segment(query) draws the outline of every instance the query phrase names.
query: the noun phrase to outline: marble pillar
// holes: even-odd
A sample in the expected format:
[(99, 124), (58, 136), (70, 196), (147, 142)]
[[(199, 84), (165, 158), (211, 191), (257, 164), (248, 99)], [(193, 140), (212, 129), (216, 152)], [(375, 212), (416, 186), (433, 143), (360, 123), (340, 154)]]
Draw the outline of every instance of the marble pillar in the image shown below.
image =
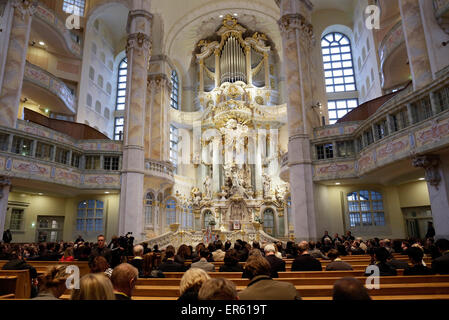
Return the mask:
[(399, 0), (400, 14), (401, 12), (402, 23), (411, 73), (413, 82), (414, 90), (417, 90), (421, 88), (432, 81), (432, 73), (428, 50), (426, 42), (426, 37), (422, 20), (419, 1), (415, 0)]
[(143, 240), (145, 236), (144, 229), (140, 222), (143, 220), (143, 201), (144, 197), (143, 193), (144, 179), (144, 142), (145, 110), (147, 94), (147, 76), (151, 45), (150, 35), (152, 16), (147, 10), (133, 10), (129, 12), (127, 29), (128, 35), (126, 48), (128, 63), (127, 86), (125, 114), (125, 125), (123, 147), (123, 164), (121, 180), (120, 208), (119, 219), (119, 234), (123, 236), (127, 232), (132, 232), (136, 242)]
[(3, 235), (4, 229), (5, 231), (5, 226), (6, 216), (8, 204), (8, 200), (10, 189), (11, 184), (9, 180), (5, 177), (0, 177), (0, 235)]
[(425, 176), (427, 184), (431, 206), (434, 227), (436, 233), (435, 238), (437, 239), (442, 238), (449, 239), (449, 210), (448, 212), (449, 204), (449, 160), (446, 156), (428, 155), (423, 156), (419, 156), (413, 159), (412, 166), (423, 168), (425, 171)]
[(29, 38), (31, 27), (32, 15), (36, 12), (37, 0), (29, 1), (13, 0), (12, 5), (14, 9), (12, 24), (5, 64), (4, 75), (0, 96), (0, 126), (15, 127), (18, 114), (24, 74)]
[(310, 71), (310, 54), (314, 45), (313, 27), (310, 23), (313, 6), (308, 0), (280, 0), (281, 18), (279, 22), (282, 39), (284, 60), (283, 71), (286, 78), (287, 104), (289, 139), (288, 151), (290, 183), (292, 202), (292, 215), (296, 240), (307, 240), (316, 238), (316, 230), (315, 209), (313, 191), (312, 166), (310, 151), (310, 139), (308, 133), (307, 110), (313, 103), (311, 83), (307, 80), (311, 78)]

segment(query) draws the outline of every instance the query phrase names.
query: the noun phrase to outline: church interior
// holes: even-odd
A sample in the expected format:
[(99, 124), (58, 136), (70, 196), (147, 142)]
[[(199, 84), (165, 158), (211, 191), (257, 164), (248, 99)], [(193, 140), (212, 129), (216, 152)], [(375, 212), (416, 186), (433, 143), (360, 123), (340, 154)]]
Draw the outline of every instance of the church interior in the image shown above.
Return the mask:
[(326, 231), (343, 235), (348, 231), (360, 238), (424, 238), (428, 222), (434, 223), (437, 237), (449, 238), (449, 113), (449, 56), (448, 1), (325, 0), (231, 1), (191, 0), (179, 2), (158, 0), (14, 1), (0, 1), (1, 26), (0, 43), (0, 232), (9, 229), (15, 242), (70, 241), (79, 235), (94, 242), (100, 233), (109, 238), (132, 232), (136, 241), (162, 245), (201, 242), (206, 237), (251, 241), (317, 240)]

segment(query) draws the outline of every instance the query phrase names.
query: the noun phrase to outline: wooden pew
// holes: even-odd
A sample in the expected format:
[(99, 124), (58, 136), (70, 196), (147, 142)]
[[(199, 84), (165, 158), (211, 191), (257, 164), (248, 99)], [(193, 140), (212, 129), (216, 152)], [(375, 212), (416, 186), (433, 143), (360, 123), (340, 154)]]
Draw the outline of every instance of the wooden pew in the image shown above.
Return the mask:
[[(76, 261), (70, 262), (50, 261), (26, 261), (27, 263), (28, 264), (34, 267), (38, 273), (41, 273), (46, 272), (49, 267), (57, 266), (62, 265), (68, 266), (71, 265), (75, 265), (79, 267), (80, 271), (80, 276), (82, 276), (90, 272), (90, 269), (87, 261)], [(3, 266), (7, 261), (3, 260), (2, 260), (0, 262), (0, 270)]]
[(14, 294), (16, 289), (17, 283), (17, 276), (7, 275), (0, 275), (0, 296), (3, 296), (9, 294)]
[(0, 276), (12, 276), (16, 277), (15, 298), (18, 299), (29, 299), (31, 296), (31, 281), (30, 277), (29, 270), (0, 270)]

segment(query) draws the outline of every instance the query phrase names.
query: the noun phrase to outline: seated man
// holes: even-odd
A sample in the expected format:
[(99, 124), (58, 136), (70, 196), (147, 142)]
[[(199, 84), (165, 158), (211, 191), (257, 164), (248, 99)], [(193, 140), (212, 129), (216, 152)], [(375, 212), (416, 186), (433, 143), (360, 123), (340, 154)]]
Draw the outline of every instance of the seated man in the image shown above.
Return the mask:
[(201, 250), (200, 251), (200, 260), (197, 262), (191, 264), (191, 268), (200, 268), (207, 272), (213, 272), (215, 271), (215, 267), (214, 264), (208, 262), (207, 260), (210, 254), (208, 250), (207, 249), (203, 249)]
[(202, 285), (199, 291), (198, 296), (199, 300), (238, 300), (237, 292), (235, 284), (231, 281), (227, 279), (223, 278), (212, 278), (205, 281)]
[(123, 263), (114, 268), (111, 277), (111, 281), (114, 289), (114, 293), (117, 300), (131, 300), (132, 295), (138, 276), (138, 269), (127, 263)]
[(371, 300), (367, 290), (362, 283), (358, 280), (354, 278), (349, 277), (345, 277), (335, 282), (333, 289), (333, 301), (367, 300)]
[(174, 261), (175, 251), (174, 247), (172, 246), (167, 246), (166, 250), (165, 251), (165, 259), (163, 263), (159, 266), (159, 270), (163, 272), (182, 272), (186, 271), (186, 268), (181, 264)]
[(271, 268), (271, 272), (270, 276), (273, 278), (277, 278), (279, 277), (278, 272), (285, 272), (286, 270), (285, 265), (285, 261), (282, 260), (275, 256), (276, 251), (274, 246), (273, 244), (269, 244), (264, 247), (265, 257), (265, 258), (270, 264)]
[(417, 247), (412, 247), (407, 250), (408, 257), (409, 255), (410, 262), (413, 266), (407, 266), (404, 271), (404, 275), (429, 275), (434, 274), (431, 269), (423, 265), (423, 258), (424, 254), (422, 250)]
[(298, 246), (299, 256), (295, 258), (295, 259), (292, 264), (291, 271), (322, 271), (322, 266), (320, 261), (314, 258), (309, 254), (308, 249), (308, 242), (306, 241), (302, 241)]
[(436, 247), (437, 247), (441, 254), (441, 256), (432, 261), (432, 269), (434, 273), (439, 274), (449, 274), (449, 240), (445, 239), (440, 239), (435, 242)]
[(134, 258), (130, 261), (130, 264), (135, 267), (138, 271), (140, 276), (142, 275), (143, 263), (143, 255), (144, 249), (142, 245), (135, 245), (133, 249)]
[(317, 245), (314, 241), (310, 241), (309, 244), (309, 254), (314, 258), (319, 259), (321, 259), (319, 258), (328, 260), (329, 258), (321, 252), (321, 251), (317, 246)]
[(264, 257), (253, 255), (248, 258), (245, 267), (245, 271), (249, 278), (250, 282), (246, 289), (242, 290), (238, 295), (240, 300), (301, 300), (300, 296), (294, 285), (290, 283), (274, 280), (270, 277), (271, 271), (270, 265)]
[(342, 261), (339, 257), (339, 252), (335, 249), (331, 249), (328, 253), (328, 257), (333, 261), (326, 266), (326, 271), (349, 270), (353, 270), (352, 266), (346, 262)]
[[(397, 274), (396, 268), (387, 262), (387, 258), (388, 259), (390, 255), (386, 248), (376, 248), (374, 251), (375, 264), (379, 269), (379, 275), (382, 276), (396, 276)], [(368, 271), (369, 265), (366, 272), (365, 270), (365, 276), (368, 276), (372, 274), (372, 273)]]
[(29, 270), (31, 281), (32, 286), (31, 291), (31, 298), (33, 298), (37, 296), (37, 279), (38, 275), (36, 269), (32, 266), (26, 263), (19, 251), (12, 251), (9, 257), (9, 261), (4, 265), (3, 264), (2, 270)]

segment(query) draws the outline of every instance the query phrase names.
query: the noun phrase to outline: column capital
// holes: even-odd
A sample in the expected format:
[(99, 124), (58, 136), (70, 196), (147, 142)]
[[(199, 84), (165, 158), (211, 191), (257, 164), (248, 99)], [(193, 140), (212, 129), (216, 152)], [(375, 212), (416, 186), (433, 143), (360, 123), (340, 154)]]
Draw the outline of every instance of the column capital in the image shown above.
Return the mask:
[(132, 49), (136, 50), (138, 55), (142, 55), (144, 52), (148, 52), (148, 59), (151, 55), (152, 43), (150, 37), (147, 35), (143, 33), (140, 32), (138, 33), (129, 34), (127, 39), (126, 50), (126, 54), (128, 55), (130, 50)]
[(26, 15), (27, 16), (32, 16), (36, 12), (38, 4), (38, 0), (13, 0), (12, 5), (18, 11), (20, 15), (22, 20), (25, 20)]
[(157, 91), (163, 87), (161, 86), (166, 86), (169, 91), (171, 92), (172, 88), (172, 83), (171, 81), (166, 74), (150, 74), (149, 76), (148, 74), (147, 84), (149, 88), (156, 88), (156, 92)]
[(281, 18), (278, 22), (280, 29), (282, 37), (289, 37), (292, 31), (299, 30), (300, 32), (301, 38), (307, 39), (313, 42), (315, 38), (314, 36), (313, 25), (307, 21), (307, 19), (302, 15), (298, 13), (292, 14), (287, 14), (281, 17)]
[(418, 156), (412, 159), (412, 166), (425, 169), (425, 177), (427, 182), (438, 190), (438, 187), (441, 181), (441, 176), (439, 173), (439, 169), (440, 159), (438, 155), (425, 155), (421, 156)]
[(145, 10), (131, 10), (128, 15), (127, 26), (127, 31), (128, 33), (132, 32), (131, 27), (131, 23), (135, 18), (140, 17), (145, 18), (150, 24), (153, 18), (153, 15), (149, 12)]

